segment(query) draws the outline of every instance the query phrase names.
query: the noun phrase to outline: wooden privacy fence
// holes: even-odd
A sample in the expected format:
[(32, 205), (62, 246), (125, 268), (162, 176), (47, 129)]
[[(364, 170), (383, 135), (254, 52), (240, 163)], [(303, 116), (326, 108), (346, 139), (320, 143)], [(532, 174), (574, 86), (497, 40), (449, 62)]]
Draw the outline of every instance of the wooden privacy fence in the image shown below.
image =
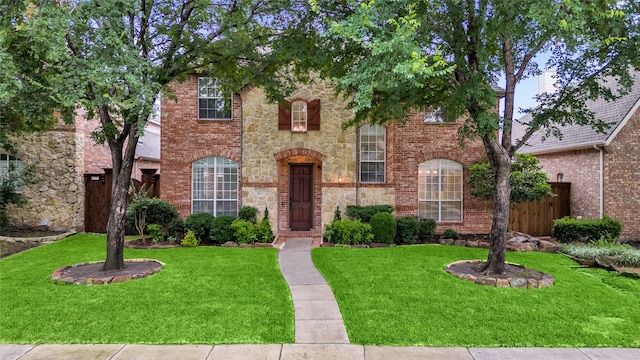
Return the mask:
[[(85, 174), (85, 231), (90, 232), (105, 233), (110, 209), (112, 181), (113, 174), (111, 169), (104, 169), (104, 174)], [(146, 184), (147, 190), (153, 184), (153, 190), (152, 197), (159, 197), (159, 174), (155, 174), (157, 169), (142, 169), (142, 181), (133, 179), (134, 186), (139, 190), (142, 184)]]
[(509, 225), (509, 230), (525, 233), (534, 236), (550, 236), (552, 232), (553, 220), (561, 218), (570, 215), (570, 183), (562, 182), (550, 182), (551, 190), (558, 196), (552, 197), (546, 197), (539, 201), (535, 201), (519, 204), (517, 208), (510, 210)]

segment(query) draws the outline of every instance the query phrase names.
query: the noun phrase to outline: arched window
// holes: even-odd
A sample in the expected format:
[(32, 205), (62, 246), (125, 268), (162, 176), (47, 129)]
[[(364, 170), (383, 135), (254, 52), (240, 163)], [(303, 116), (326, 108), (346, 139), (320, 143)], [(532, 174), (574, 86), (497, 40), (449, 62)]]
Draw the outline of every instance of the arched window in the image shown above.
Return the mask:
[(557, 176), (557, 182), (563, 182), (564, 180), (564, 174), (562, 173), (558, 173)]
[(215, 216), (226, 215), (237, 215), (238, 207), (238, 167), (237, 163), (229, 159), (221, 157), (206, 157), (198, 160), (192, 163), (192, 213), (209, 212)]
[(3, 181), (12, 181), (15, 186), (15, 191), (19, 192), (23, 192), (23, 185), (21, 177), (24, 167), (22, 160), (12, 155), (6, 154), (0, 154), (0, 179)]
[(450, 160), (442, 159), (436, 159), (424, 162), (419, 165), (418, 180), (418, 189), (419, 217), (424, 218), (431, 218), (439, 222), (462, 222), (463, 172), (462, 164)]
[(304, 101), (294, 101), (291, 106), (291, 128), (293, 132), (307, 132), (307, 103)]

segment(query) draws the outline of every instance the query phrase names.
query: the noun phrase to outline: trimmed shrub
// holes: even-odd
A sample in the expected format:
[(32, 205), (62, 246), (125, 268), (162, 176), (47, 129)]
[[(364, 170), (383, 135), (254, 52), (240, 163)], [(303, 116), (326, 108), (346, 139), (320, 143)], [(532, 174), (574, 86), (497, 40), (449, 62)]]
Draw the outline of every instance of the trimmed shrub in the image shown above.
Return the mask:
[(554, 220), (554, 224), (552, 230), (553, 236), (557, 238), (559, 242), (565, 243), (573, 241), (588, 242), (598, 241), (601, 237), (617, 239), (620, 235), (623, 224), (619, 221), (606, 216), (601, 219), (589, 219), (579, 220), (566, 217), (560, 219)]
[(147, 226), (147, 230), (149, 233), (151, 237), (153, 242), (155, 243), (159, 242), (164, 241), (164, 232), (162, 228), (162, 225), (158, 224), (150, 224), (148, 225)]
[(357, 245), (358, 244), (367, 244), (371, 243), (374, 237), (371, 225), (362, 223), (358, 220), (343, 219), (334, 222), (330, 225), (326, 225), (325, 237), (327, 241), (339, 244)]
[(229, 215), (222, 215), (217, 217), (213, 219), (211, 237), (213, 242), (218, 244), (222, 244), (229, 241), (235, 241), (234, 229), (232, 229), (231, 224), (237, 219), (233, 216)]
[(430, 240), (434, 237), (437, 224), (435, 220), (430, 218), (421, 218), (419, 222), (419, 238), (426, 241)]
[(126, 212), (127, 222), (130, 227), (135, 228), (142, 236), (147, 224), (159, 224), (164, 227), (174, 219), (179, 217), (178, 211), (168, 202), (158, 198), (138, 197), (128, 207)]
[(256, 225), (246, 220), (239, 219), (234, 221), (231, 225), (231, 229), (234, 229), (234, 234), (236, 239), (239, 244), (246, 244), (255, 243), (257, 236)]
[(374, 241), (381, 243), (390, 244), (394, 241), (396, 234), (396, 220), (391, 213), (381, 212), (373, 215), (370, 220), (370, 224), (374, 237)]
[(183, 219), (179, 217), (177, 217), (169, 222), (167, 226), (167, 228), (168, 236), (177, 239), (181, 239), (184, 237), (187, 230)]
[(182, 247), (197, 247), (199, 244), (199, 242), (195, 235), (193, 231), (189, 230), (184, 237), (181, 242)]
[(252, 224), (256, 224), (257, 222), (257, 217), (258, 209), (254, 207), (250, 206), (242, 206), (238, 214), (239, 219), (251, 222)]
[(419, 235), (420, 227), (417, 217), (413, 216), (405, 216), (397, 219), (397, 234), (396, 238), (399, 242), (409, 244), (415, 244), (417, 240)]
[(460, 238), (459, 234), (456, 230), (449, 228), (447, 229), (445, 229), (442, 234), (442, 237), (446, 239), (452, 239), (457, 240)]
[(199, 241), (203, 243), (208, 243), (212, 242), (213, 227), (213, 223), (215, 218), (212, 214), (208, 213), (193, 213), (188, 216), (185, 221), (185, 225), (187, 229), (193, 232), (195, 236)]
[(346, 213), (348, 217), (354, 219), (358, 219), (362, 222), (368, 223), (373, 215), (383, 212), (386, 213), (393, 213), (394, 207), (390, 205), (374, 205), (366, 206), (352, 205), (348, 205)]

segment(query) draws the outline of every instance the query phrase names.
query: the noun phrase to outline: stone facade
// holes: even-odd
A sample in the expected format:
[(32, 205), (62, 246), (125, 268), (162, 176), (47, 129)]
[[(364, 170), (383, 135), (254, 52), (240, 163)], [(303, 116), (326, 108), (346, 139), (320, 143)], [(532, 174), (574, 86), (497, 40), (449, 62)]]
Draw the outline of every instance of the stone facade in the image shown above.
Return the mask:
[[(161, 197), (175, 205), (183, 217), (191, 213), (191, 166), (194, 161), (209, 156), (222, 156), (238, 163), (239, 187), (238, 207), (245, 205), (257, 207), (261, 213), (267, 205), (276, 235), (321, 237), (324, 225), (333, 219), (335, 209), (339, 205), (343, 215), (347, 205), (358, 204), (362, 205), (389, 204), (395, 206), (397, 216), (418, 215), (418, 164), (433, 159), (451, 159), (465, 166), (481, 160), (484, 151), (481, 141), (468, 143), (465, 151), (459, 149), (457, 138), (458, 124), (424, 124), (422, 113), (413, 113), (405, 124), (390, 124), (386, 126), (385, 179), (383, 183), (358, 183), (359, 138), (357, 128), (342, 129), (342, 123), (352, 118), (352, 112), (346, 109), (346, 101), (336, 98), (330, 82), (317, 81), (310, 85), (301, 85), (287, 100), (291, 102), (301, 100), (310, 103), (320, 101), (320, 128), (297, 133), (290, 130), (279, 129), (279, 104), (269, 103), (263, 89), (250, 86), (234, 97), (232, 120), (198, 120), (198, 79), (193, 75), (184, 82), (172, 84), (178, 101), (167, 100), (163, 101), (163, 130), (161, 136), (161, 158), (162, 178), (160, 190)], [(304, 164), (311, 168), (311, 190), (312, 225), (308, 231), (291, 230), (290, 222), (291, 182), (291, 165)], [(439, 229), (451, 228), (470, 233), (488, 233), (491, 221), (491, 203), (471, 198), (464, 184), (463, 217), (461, 223), (439, 223)]]
[(55, 229), (65, 229), (82, 230), (84, 221), (84, 191), (83, 168), (82, 133), (76, 132), (73, 126), (58, 125), (53, 129), (41, 134), (32, 134), (16, 139), (17, 147), (17, 156), (26, 165), (36, 164), (38, 171), (39, 180), (36, 184), (24, 186), (23, 194), (28, 200), (24, 207), (9, 206), (7, 210), (11, 223), (15, 225), (37, 226), (44, 223)]

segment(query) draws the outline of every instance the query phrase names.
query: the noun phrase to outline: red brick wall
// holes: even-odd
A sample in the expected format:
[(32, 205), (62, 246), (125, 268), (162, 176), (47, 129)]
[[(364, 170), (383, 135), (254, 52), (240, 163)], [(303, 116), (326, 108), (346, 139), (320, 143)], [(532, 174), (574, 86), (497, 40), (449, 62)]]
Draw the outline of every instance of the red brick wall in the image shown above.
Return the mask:
[[(396, 141), (388, 155), (388, 167), (393, 173), (393, 182), (396, 192), (396, 216), (418, 215), (418, 168), (419, 164), (432, 159), (449, 159), (460, 163), (465, 167), (482, 160), (485, 153), (484, 146), (480, 140), (466, 143), (464, 151), (460, 149), (457, 132), (460, 123), (444, 124), (424, 123), (422, 113), (414, 113), (404, 126), (400, 124), (394, 124), (388, 133)], [(470, 195), (467, 182), (469, 173), (464, 169), (463, 200), (463, 222), (444, 222), (438, 223), (438, 233), (447, 228), (453, 228), (463, 233), (489, 233), (491, 225), (492, 205), (490, 201), (481, 200)]]
[[(161, 143), (161, 163), (162, 173), (160, 189), (161, 197), (177, 207), (182, 217), (187, 217), (191, 212), (191, 186), (192, 162), (205, 157), (216, 156), (226, 157), (240, 164), (241, 152), (241, 113), (240, 96), (234, 96), (232, 112), (233, 120), (198, 120), (198, 78), (192, 75), (182, 83), (175, 83), (171, 85), (175, 92), (177, 102), (164, 97), (162, 108), (165, 115), (162, 120)], [(242, 179), (241, 168), (238, 165), (238, 177)]]
[(605, 158), (605, 214), (622, 221), (624, 226), (620, 237), (624, 240), (640, 240), (640, 135), (640, 110), (637, 110), (607, 148)]

